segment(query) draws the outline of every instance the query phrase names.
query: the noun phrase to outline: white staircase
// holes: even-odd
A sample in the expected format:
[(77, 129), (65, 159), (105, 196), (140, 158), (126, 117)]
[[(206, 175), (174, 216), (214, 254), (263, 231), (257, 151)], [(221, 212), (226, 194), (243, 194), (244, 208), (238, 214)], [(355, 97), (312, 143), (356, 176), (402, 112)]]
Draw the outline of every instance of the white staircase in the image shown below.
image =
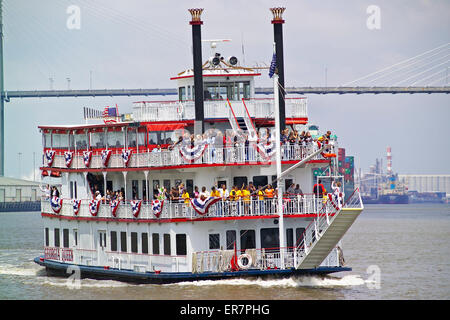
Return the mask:
[(296, 250), (296, 260), (295, 264), (297, 269), (313, 269), (318, 267), (335, 247), (362, 211), (363, 207), (359, 191), (357, 188), (340, 211), (335, 209), (334, 215), (330, 216), (329, 209), (332, 205), (331, 201), (327, 200), (317, 217), (306, 229), (304, 233), (303, 238)]
[(241, 129), (237, 119), (236, 116), (236, 115), (229, 100), (227, 98), (227, 104), (229, 108), (228, 116), (230, 124), (232, 129), (236, 132)]

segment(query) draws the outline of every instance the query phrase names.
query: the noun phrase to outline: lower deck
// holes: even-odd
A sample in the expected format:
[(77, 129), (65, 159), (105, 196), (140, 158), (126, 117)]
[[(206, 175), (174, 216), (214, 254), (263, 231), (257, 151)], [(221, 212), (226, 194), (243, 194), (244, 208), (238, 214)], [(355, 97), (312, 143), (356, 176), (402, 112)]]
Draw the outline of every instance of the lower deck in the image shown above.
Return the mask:
[[(303, 243), (312, 244), (316, 239), (316, 229), (309, 228), (315, 217), (284, 219), (284, 231), (286, 247), (280, 248), (279, 227), (279, 218), (246, 219), (218, 221), (194, 221), (163, 223), (151, 223), (72, 220), (44, 217), (44, 260), (90, 267), (101, 267), (107, 270), (114, 269), (138, 272), (175, 273), (190, 273), (194, 274), (231, 272), (238, 270), (271, 270), (295, 268)], [(342, 248), (335, 247), (321, 265), (321, 267), (342, 267)]]

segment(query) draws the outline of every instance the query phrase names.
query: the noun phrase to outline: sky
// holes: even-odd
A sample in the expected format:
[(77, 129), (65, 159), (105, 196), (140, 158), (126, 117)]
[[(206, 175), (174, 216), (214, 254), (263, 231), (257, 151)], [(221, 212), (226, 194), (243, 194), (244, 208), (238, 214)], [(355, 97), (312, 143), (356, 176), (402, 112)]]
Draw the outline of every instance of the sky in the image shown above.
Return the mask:
[[(450, 2), (446, 0), (342, 1), (324, 0), (230, 1), (96, 0), (3, 0), (5, 91), (63, 89), (174, 88), (176, 84), (168, 78), (192, 66), (190, 15), (187, 8), (203, 7), (202, 39), (233, 39), (230, 43), (217, 45), (223, 56), (235, 55), (248, 66), (270, 64), (272, 53), (273, 29), (269, 7), (286, 6), (284, 32), (285, 86), (338, 86), (450, 42)], [(386, 165), (386, 147), (392, 146), (393, 170), (401, 174), (449, 174), (450, 149), (447, 140), (450, 135), (450, 96), (445, 94), (392, 95), (308, 95), (309, 119), (323, 131), (330, 129), (337, 135), (341, 146), (346, 148), (346, 155), (355, 155), (355, 166), (365, 172), (380, 157)], [(118, 103), (120, 112), (132, 112), (132, 102), (143, 99), (138, 97), (66, 98), (13, 99), (5, 105), (5, 176), (33, 179), (33, 162), (37, 167), (42, 161), (42, 141), (37, 126), (47, 124), (82, 124), (83, 107), (101, 108)], [(367, 22), (373, 15), (367, 11), (370, 5), (379, 8), (378, 29), (369, 28)], [(71, 5), (80, 9), (80, 28), (73, 28), (72, 12)], [(271, 80), (264, 72), (256, 82), (256, 87), (271, 87)], [(209, 46), (203, 45), (203, 59), (210, 55)], [(161, 97), (146, 97), (147, 100), (161, 100)]]

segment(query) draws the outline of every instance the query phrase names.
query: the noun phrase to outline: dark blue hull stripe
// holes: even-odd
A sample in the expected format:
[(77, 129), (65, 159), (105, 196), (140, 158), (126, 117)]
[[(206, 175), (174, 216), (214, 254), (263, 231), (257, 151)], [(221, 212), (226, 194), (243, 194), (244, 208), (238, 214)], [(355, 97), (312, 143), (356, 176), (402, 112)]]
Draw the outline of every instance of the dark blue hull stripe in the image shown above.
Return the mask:
[(162, 272), (158, 273), (152, 272), (138, 272), (131, 270), (111, 268), (106, 269), (102, 267), (70, 264), (47, 260), (43, 260), (42, 257), (37, 257), (33, 261), (42, 266), (46, 267), (47, 271), (52, 274), (69, 277), (72, 273), (67, 273), (67, 268), (71, 266), (75, 266), (79, 268), (82, 279), (83, 278), (105, 279), (139, 283), (171, 283), (188, 281), (211, 280), (215, 280), (237, 278), (252, 278), (277, 277), (284, 278), (299, 275), (312, 274), (321, 275), (338, 272), (353, 270), (348, 267), (320, 267), (313, 269), (274, 269), (266, 270), (252, 269), (240, 271), (228, 272), (205, 272), (201, 273), (179, 272)]

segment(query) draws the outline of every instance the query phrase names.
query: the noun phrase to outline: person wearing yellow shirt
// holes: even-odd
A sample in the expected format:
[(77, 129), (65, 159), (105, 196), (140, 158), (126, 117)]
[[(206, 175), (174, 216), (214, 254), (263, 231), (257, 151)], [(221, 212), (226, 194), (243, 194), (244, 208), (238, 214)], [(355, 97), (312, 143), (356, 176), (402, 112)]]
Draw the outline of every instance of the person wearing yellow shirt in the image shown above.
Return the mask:
[(249, 186), (245, 186), (241, 191), (241, 196), (243, 200), (244, 208), (244, 214), (246, 214), (246, 216), (249, 212), (250, 202), (250, 196), (251, 194), (248, 187)]
[(265, 195), (264, 191), (263, 191), (261, 186), (258, 187), (257, 195), (259, 211), (260, 214), (264, 213), (264, 195)]
[(267, 198), (266, 205), (266, 211), (270, 212), (271, 205), (273, 205), (272, 201), (271, 200), (273, 199), (275, 192), (275, 191), (272, 186), (272, 185), (269, 184), (265, 190), (264, 192), (265, 194), (266, 200)]
[(213, 185), (212, 190), (210, 194), (211, 197), (220, 197), (220, 193)]
[(187, 206), (191, 205), (190, 204), (190, 196), (187, 190), (188, 189), (184, 189), (182, 196), (182, 199), (184, 199), (184, 204)]

